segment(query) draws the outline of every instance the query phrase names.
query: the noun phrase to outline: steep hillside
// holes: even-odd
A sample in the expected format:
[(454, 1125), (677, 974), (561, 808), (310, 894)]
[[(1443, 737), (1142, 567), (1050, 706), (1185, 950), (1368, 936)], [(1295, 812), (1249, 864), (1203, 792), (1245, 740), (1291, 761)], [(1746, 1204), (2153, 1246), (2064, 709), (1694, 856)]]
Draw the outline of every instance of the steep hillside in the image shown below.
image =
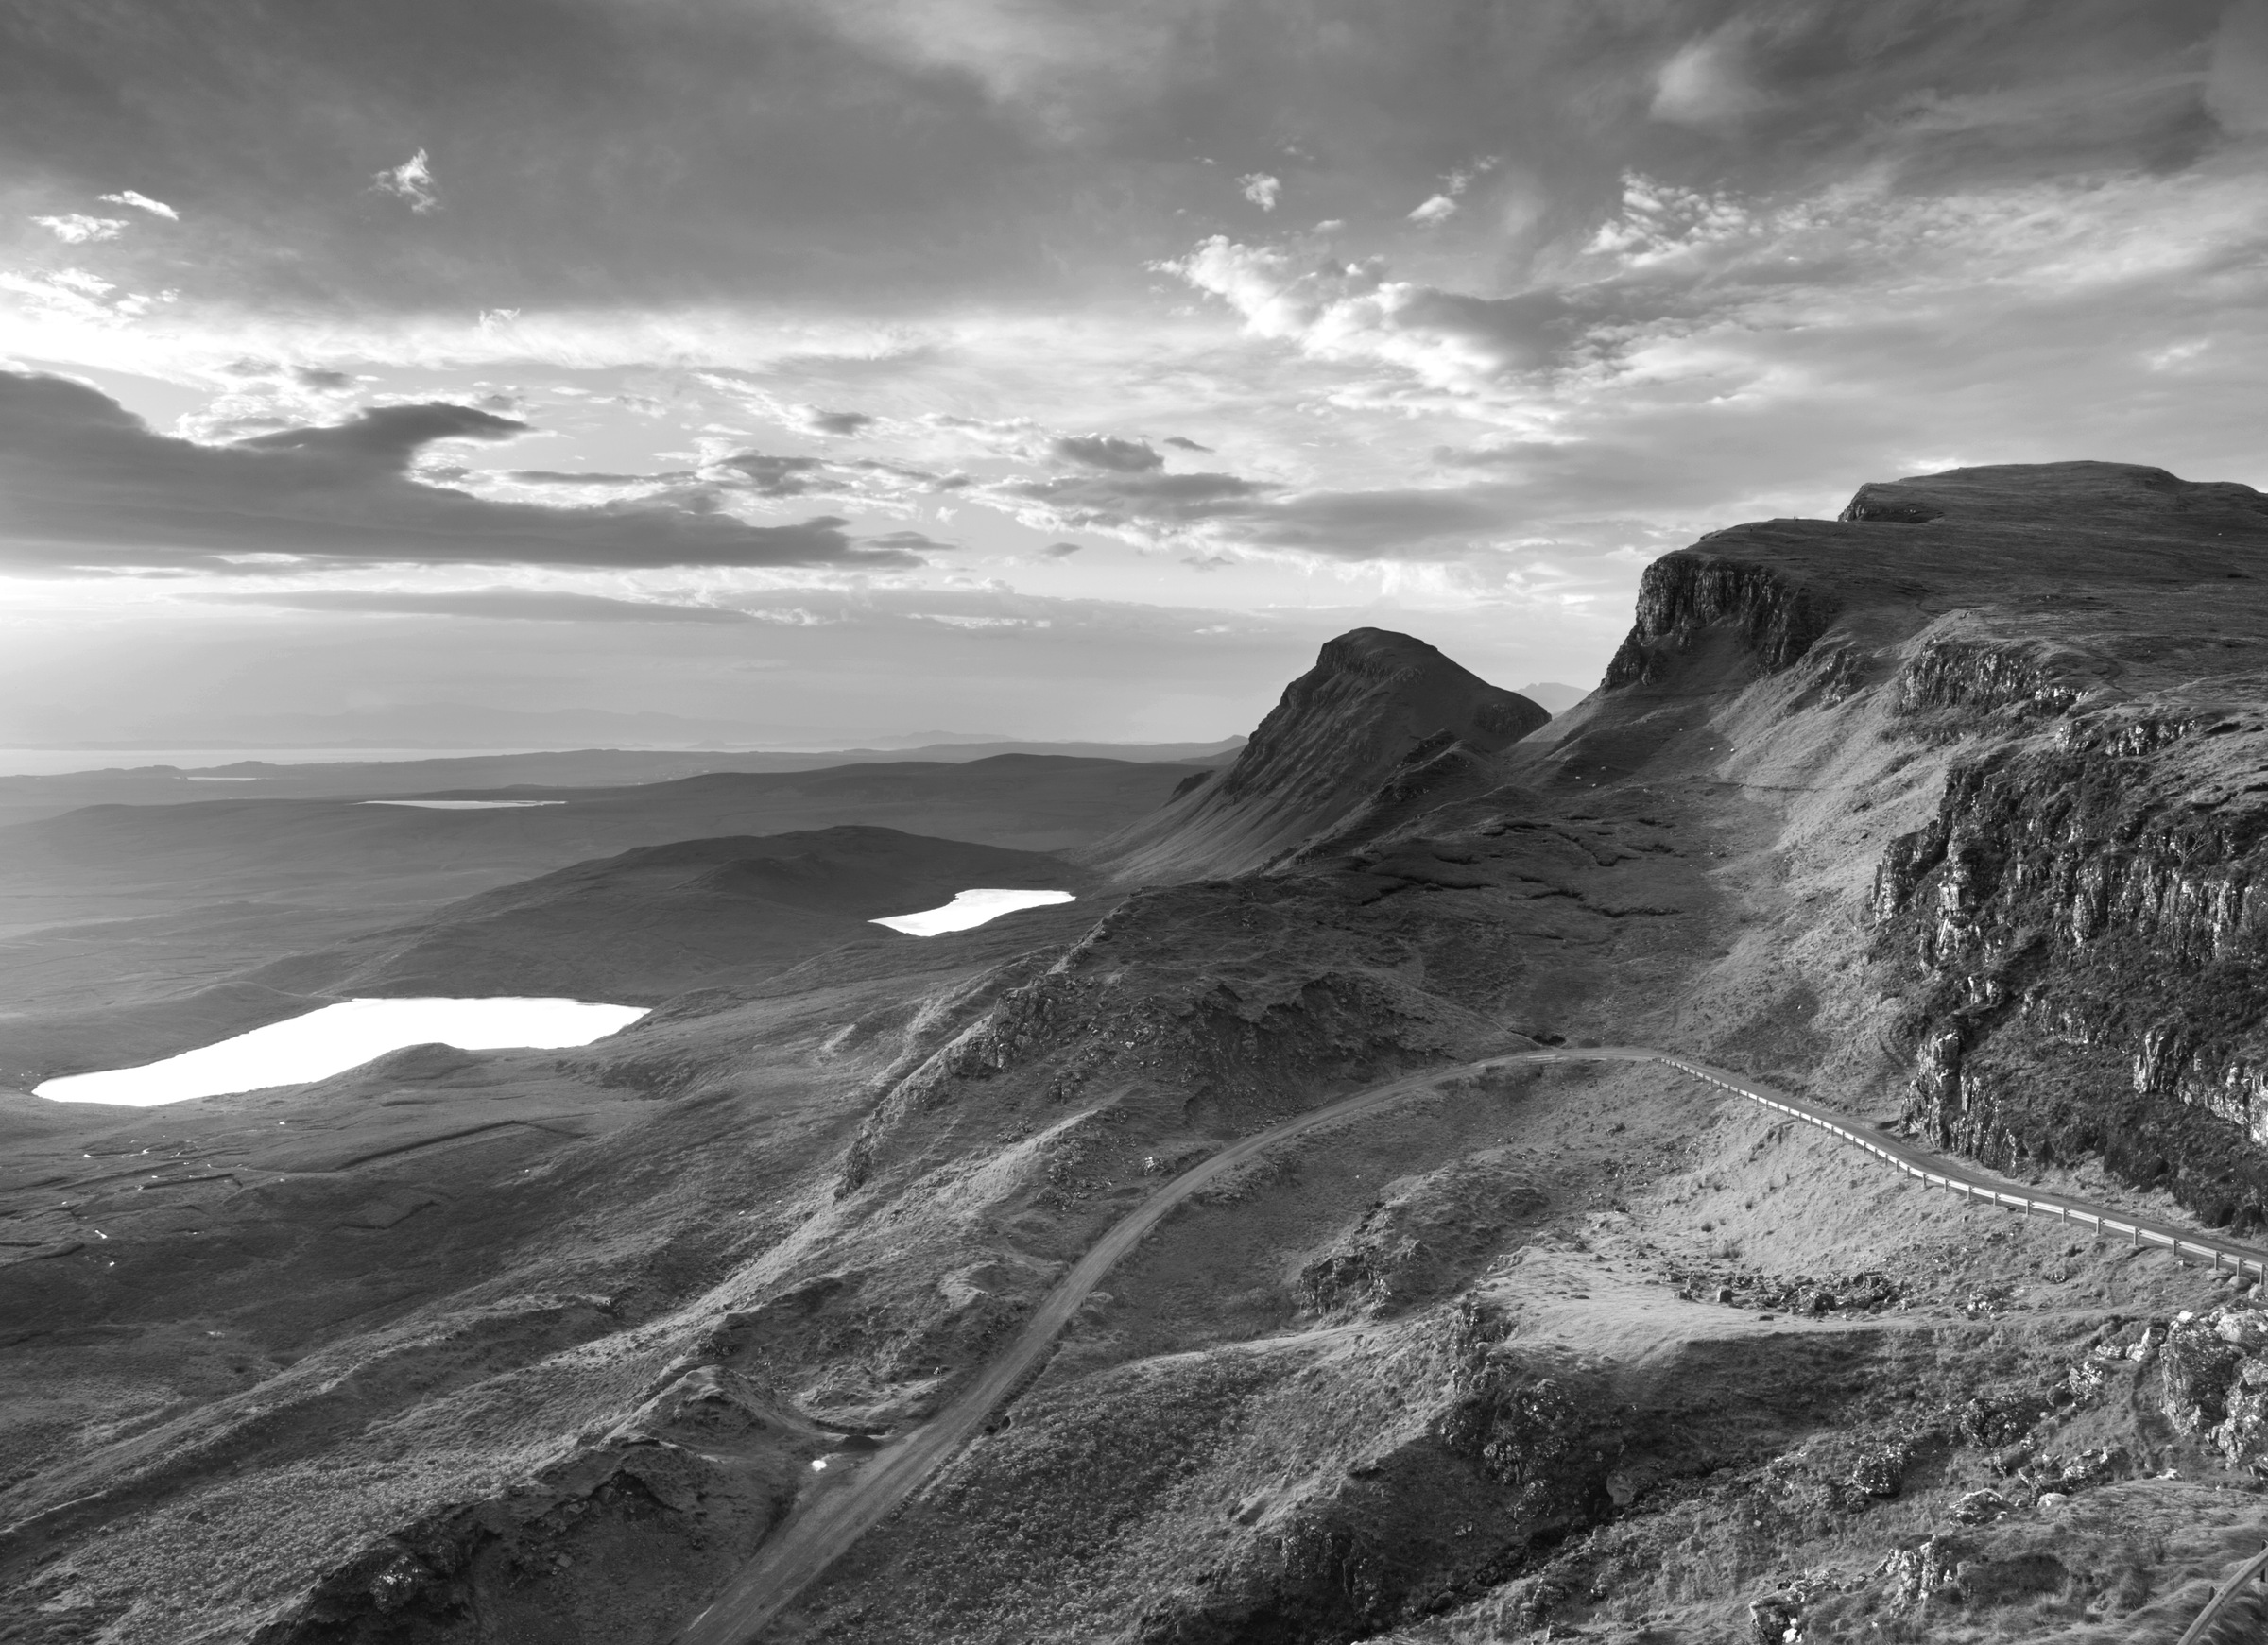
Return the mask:
[(319, 1087), (11, 1133), (0, 1367), (1, 1580), (28, 1598), (21, 1640), (288, 1645), (662, 1645), (786, 1523), (812, 1524), (981, 1372), (1103, 1233), (1192, 1164), (1287, 1118), (1414, 1074), (1418, 1087), (1243, 1165), (1153, 1228), (1070, 1317), (1051, 1359), (896, 1516), (850, 1549), (767, 1637), (813, 1642), (1434, 1645), (1551, 1636), (1602, 1641), (2167, 1641), (2268, 1534), (2268, 1310), (2223, 1276), (1923, 1190), (1860, 1152), (1656, 1065), (1612, 1060), (1474, 1066), (1518, 1047), (1654, 1045), (1698, 1055), (2022, 1176), (2174, 1221), (2257, 1220), (2255, 808), (2268, 789), (2268, 517), (2257, 493), (2109, 464), (1967, 471), (1862, 488), (1846, 519), (1734, 526), (1655, 564), (1602, 690), (1550, 726), (1408, 752), (1406, 715), (1369, 790), (1324, 799), (1241, 876), (1181, 880), (1212, 851), (1251, 853), (1327, 761), (1290, 736), (1208, 828), (1143, 836), (1176, 879), (924, 942), (852, 946), (678, 999), (611, 1040), (571, 1054), (405, 1054)]
[(1227, 876), (1261, 867), (1333, 825), (1372, 796), (1409, 760), (1451, 747), (1494, 753), (1550, 720), (1548, 711), (1516, 694), (1488, 685), (1419, 640), (1377, 629), (1359, 629), (1326, 643), (1314, 669), (1292, 683), (1225, 772), (1187, 778), (1165, 806), (1089, 848), (1083, 856), (1124, 881), (1136, 882)]

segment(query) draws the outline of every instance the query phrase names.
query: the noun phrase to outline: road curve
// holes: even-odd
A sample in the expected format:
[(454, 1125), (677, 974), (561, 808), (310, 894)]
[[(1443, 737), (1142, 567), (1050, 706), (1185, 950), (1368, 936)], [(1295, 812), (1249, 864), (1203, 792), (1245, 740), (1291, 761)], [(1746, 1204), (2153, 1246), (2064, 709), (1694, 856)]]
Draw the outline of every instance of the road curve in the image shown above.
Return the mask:
[(2134, 1216), (2130, 1213), (1992, 1178), (1890, 1137), (1876, 1126), (1764, 1087), (1738, 1074), (1653, 1047), (1569, 1047), (1512, 1053), (1387, 1082), (1239, 1140), (1168, 1182), (1108, 1230), (1056, 1286), (1004, 1352), (936, 1416), (879, 1449), (841, 1486), (807, 1492), (783, 1527), (764, 1543), (747, 1568), (679, 1635), (679, 1645), (748, 1645), (840, 1555), (905, 1500), (975, 1434), (994, 1410), (1039, 1368), (1061, 1329), (1115, 1264), (1176, 1208), (1270, 1148), (1306, 1132), (1381, 1109), (1449, 1081), (1521, 1062), (1656, 1061), (1843, 1138), (1919, 1180), (2029, 1214), (2050, 1214), (2147, 1243), (2268, 1277), (2268, 1253)]

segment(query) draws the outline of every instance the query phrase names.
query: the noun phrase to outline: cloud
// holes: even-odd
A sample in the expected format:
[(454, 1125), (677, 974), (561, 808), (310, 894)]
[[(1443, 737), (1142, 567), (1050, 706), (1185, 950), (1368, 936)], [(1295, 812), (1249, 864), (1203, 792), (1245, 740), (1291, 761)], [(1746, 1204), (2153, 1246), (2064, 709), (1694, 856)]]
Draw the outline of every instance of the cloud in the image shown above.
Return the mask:
[(1067, 558), (1081, 552), (1083, 545), (1065, 541), (1058, 541), (1050, 544), (1040, 551), (1042, 557), (1058, 560)]
[(104, 194), (98, 197), (104, 202), (129, 206), (166, 219), (178, 221), (180, 214), (170, 205), (130, 189), (118, 192)]
[(254, 592), (199, 592), (186, 597), (208, 603), (266, 607), (320, 612), (455, 617), (510, 621), (657, 624), (745, 624), (758, 620), (748, 612), (719, 607), (620, 599), (565, 591), (495, 587), (467, 591), (422, 592), (353, 590), (316, 590)]
[(1765, 107), (1768, 100), (1753, 84), (1745, 64), (1746, 31), (1737, 22), (1686, 45), (1662, 64), (1656, 77), (1656, 91), (1648, 112), (1654, 120), (1704, 129), (1736, 121)]
[(1265, 212), (1272, 212), (1278, 204), (1282, 186), (1280, 179), (1268, 174), (1256, 172), (1239, 178), (1238, 181), (1244, 197)]
[(1224, 473), (1102, 473), (1000, 485), (988, 497), (1035, 529), (1080, 529), (1108, 532), (1147, 546), (1197, 544), (1210, 553), (1228, 548), (1354, 563), (1468, 560), (1489, 552), (1516, 519), (1508, 487), (1496, 480), (1444, 488), (1390, 488), (1369, 490), (1299, 489)]
[(812, 489), (811, 480), (814, 472), (827, 468), (821, 459), (804, 456), (775, 456), (747, 451), (720, 460), (715, 466), (745, 478), (757, 495), (778, 498), (803, 494)]
[(48, 231), (59, 240), (68, 244), (79, 244), (111, 240), (118, 237), (128, 226), (126, 220), (97, 217), (77, 212), (50, 216), (34, 216), (29, 220)]
[(1160, 472), (1105, 472), (1006, 483), (993, 488), (991, 493), (1037, 530), (1105, 529), (1153, 540), (1210, 522), (1246, 515), (1255, 502), (1277, 488), (1226, 473), (1170, 474)]
[(0, 565), (53, 574), (77, 568), (245, 572), (284, 562), (310, 565), (397, 563), (641, 567), (677, 566), (898, 568), (921, 563), (904, 550), (856, 548), (840, 520), (827, 515), (788, 525), (752, 525), (723, 512), (620, 502), (580, 508), (496, 502), (410, 478), (411, 461), (435, 440), (512, 438), (530, 425), (467, 406), (437, 403), (368, 408), (337, 426), (290, 429), (216, 447), (159, 435), (107, 396), (77, 382), (45, 375), (0, 373)]
[(1273, 500), (1244, 523), (1244, 540), (1258, 546), (1302, 551), (1342, 560), (1383, 560), (1464, 557), (1462, 549), (1505, 536), (1516, 518), (1503, 489), (1485, 487), (1431, 488), (1401, 488), (1364, 491), (1315, 491)]
[[(1442, 179), (1442, 189), (1408, 214), (1408, 219), (1429, 227), (1437, 225), (1456, 214), (1459, 209), (1458, 201), (1475, 178), (1494, 168), (1500, 162), (1497, 156), (1483, 156), (1468, 165), (1453, 170)], [(1319, 231), (1327, 225), (1318, 225)]]
[(392, 195), (408, 202), (414, 214), (426, 214), (438, 210), (440, 204), (426, 149), (421, 147), (409, 160), (397, 166), (374, 174), (372, 186), (376, 191)]
[(1162, 468), (1164, 458), (1145, 442), (1098, 435), (1055, 438), (1050, 448), (1055, 455), (1071, 462), (1113, 472), (1141, 473)]
[(1241, 314), (1247, 333), (1290, 341), (1314, 357), (1328, 360), (1372, 360), (1401, 366), (1434, 387), (1468, 388), (1550, 363), (1569, 340), (1573, 322), (1566, 294), (1546, 287), (1500, 298), (1478, 297), (1415, 283), (1389, 281), (1382, 263), (1301, 265), (1275, 248), (1246, 247), (1216, 235), (1167, 267), (1198, 289), (1219, 297)]
[(530, 424), (465, 405), (433, 402), (367, 408), (338, 425), (285, 429), (237, 442), (239, 449), (298, 453), (337, 467), (340, 471), (392, 475), (405, 473), (414, 455), (425, 446), (443, 439), (470, 439), (492, 442), (533, 431)]
[(1196, 453), (1211, 454), (1213, 449), (1203, 445), (1192, 439), (1177, 436), (1168, 436), (1159, 443), (1166, 446)]
[(696, 478), (693, 471), (667, 471), (650, 473), (627, 473), (588, 471), (515, 470), (500, 471), (498, 477), (525, 485), (617, 489), (679, 483)]
[(295, 368), (291, 373), (293, 380), (304, 386), (319, 390), (334, 391), (348, 389), (354, 386), (356, 380), (352, 373), (335, 369), (303, 367)]
[(861, 543), (866, 546), (919, 552), (926, 550), (936, 551), (952, 551), (956, 545), (935, 539), (918, 530), (902, 529), (896, 531), (861, 539)]
[(878, 420), (874, 416), (857, 411), (825, 410), (807, 406), (799, 408), (799, 419), (803, 425), (813, 431), (833, 436), (845, 437), (856, 435)]

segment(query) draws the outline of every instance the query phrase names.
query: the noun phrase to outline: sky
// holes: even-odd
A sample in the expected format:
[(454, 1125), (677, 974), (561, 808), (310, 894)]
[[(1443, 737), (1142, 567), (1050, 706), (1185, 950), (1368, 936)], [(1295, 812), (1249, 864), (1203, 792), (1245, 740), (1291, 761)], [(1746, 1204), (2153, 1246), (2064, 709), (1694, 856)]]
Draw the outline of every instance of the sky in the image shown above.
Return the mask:
[(12, 0), (0, 31), (0, 741), (179, 743), (341, 732), (407, 742), (621, 727), (803, 746), (920, 731), (1159, 742), (1246, 731), (1329, 636), (1366, 624), (1418, 634), (1497, 684), (1596, 682), (1651, 558), (1740, 520), (1834, 513), (1861, 483), (1967, 464), (2105, 457), (2268, 487), (2259, 385), (2268, 380), (2268, 0), (203, 0), (173, 6)]

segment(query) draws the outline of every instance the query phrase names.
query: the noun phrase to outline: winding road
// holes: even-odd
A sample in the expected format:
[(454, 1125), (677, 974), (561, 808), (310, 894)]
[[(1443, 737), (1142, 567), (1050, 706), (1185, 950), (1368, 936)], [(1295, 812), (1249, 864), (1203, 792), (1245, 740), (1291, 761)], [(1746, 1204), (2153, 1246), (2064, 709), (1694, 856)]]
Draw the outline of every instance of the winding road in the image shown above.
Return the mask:
[(804, 1493), (783, 1527), (765, 1541), (749, 1564), (679, 1636), (679, 1645), (747, 1645), (858, 1539), (902, 1503), (980, 1430), (997, 1407), (1036, 1375), (1063, 1328), (1114, 1265), (1176, 1208), (1278, 1144), (1314, 1130), (1365, 1116), (1448, 1082), (1520, 1063), (1620, 1061), (1658, 1063), (1835, 1135), (1918, 1180), (2024, 1214), (2052, 1216), (2132, 1241), (2268, 1279), (2268, 1252), (2136, 1216), (2122, 1210), (1996, 1179), (1888, 1136), (1878, 1127), (1772, 1089), (1741, 1075), (1673, 1053), (1646, 1047), (1571, 1047), (1512, 1053), (1384, 1083), (1237, 1140), (1165, 1184), (1107, 1232), (1053, 1290), (1005, 1350), (936, 1416), (882, 1448), (838, 1483), (821, 1481)]

